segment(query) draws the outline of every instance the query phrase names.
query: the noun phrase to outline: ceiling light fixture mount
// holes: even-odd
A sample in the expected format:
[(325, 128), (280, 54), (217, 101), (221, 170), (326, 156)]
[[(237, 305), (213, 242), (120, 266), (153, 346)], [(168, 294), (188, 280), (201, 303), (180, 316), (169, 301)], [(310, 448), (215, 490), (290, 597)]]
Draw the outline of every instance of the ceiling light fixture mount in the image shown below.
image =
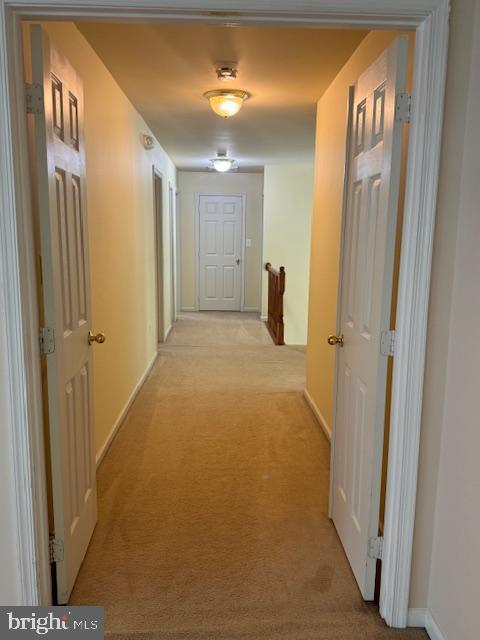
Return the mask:
[(237, 64), (233, 62), (219, 62), (215, 64), (216, 70), (217, 78), (222, 81), (229, 82), (236, 79), (238, 71), (237, 68)]
[(206, 92), (203, 96), (208, 100), (213, 111), (218, 115), (225, 118), (228, 118), (236, 114), (240, 110), (243, 105), (243, 102), (250, 97), (247, 91), (231, 89), (233, 90), (214, 90)]
[(235, 159), (227, 157), (226, 152), (218, 152), (217, 157), (210, 160), (213, 169), (218, 172), (223, 173), (230, 171), (234, 167)]

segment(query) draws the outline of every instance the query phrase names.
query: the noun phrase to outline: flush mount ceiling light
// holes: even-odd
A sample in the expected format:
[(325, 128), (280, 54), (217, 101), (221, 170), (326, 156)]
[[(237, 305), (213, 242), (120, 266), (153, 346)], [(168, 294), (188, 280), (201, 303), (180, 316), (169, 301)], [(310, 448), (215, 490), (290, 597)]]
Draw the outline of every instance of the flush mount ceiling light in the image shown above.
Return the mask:
[(228, 171), (232, 169), (234, 165), (235, 160), (226, 156), (226, 154), (218, 152), (216, 158), (210, 160), (212, 166), (215, 171), (223, 173)]
[(245, 100), (248, 99), (249, 95), (245, 90), (215, 90), (209, 91), (204, 94), (204, 97), (208, 99), (212, 110), (221, 117), (228, 118), (236, 114), (241, 108)]

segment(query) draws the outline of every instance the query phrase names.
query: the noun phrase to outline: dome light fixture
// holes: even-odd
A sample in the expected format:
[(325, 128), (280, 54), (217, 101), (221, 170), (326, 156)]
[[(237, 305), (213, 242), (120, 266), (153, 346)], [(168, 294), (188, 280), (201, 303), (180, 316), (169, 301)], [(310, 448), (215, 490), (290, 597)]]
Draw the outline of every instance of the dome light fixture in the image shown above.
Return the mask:
[(210, 106), (215, 113), (221, 117), (228, 118), (238, 113), (242, 106), (244, 101), (250, 97), (247, 91), (233, 89), (231, 90), (215, 90), (209, 91), (204, 94), (204, 97), (209, 100)]
[(218, 152), (216, 158), (210, 160), (211, 163), (214, 170), (218, 172), (223, 173), (227, 172), (233, 168), (235, 160), (226, 156), (226, 153)]

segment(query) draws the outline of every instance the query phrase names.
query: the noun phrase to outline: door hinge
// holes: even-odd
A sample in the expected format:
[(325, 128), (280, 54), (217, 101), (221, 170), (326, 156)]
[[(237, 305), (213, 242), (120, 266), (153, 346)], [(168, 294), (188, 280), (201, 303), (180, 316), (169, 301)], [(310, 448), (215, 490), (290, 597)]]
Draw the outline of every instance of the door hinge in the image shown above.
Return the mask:
[(27, 113), (38, 114), (44, 114), (44, 109), (43, 86), (39, 84), (28, 84), (28, 82), (25, 86), (26, 106)]
[(54, 536), (50, 536), (49, 545), (49, 553), (50, 565), (56, 562), (60, 562), (64, 560), (64, 545), (63, 540), (56, 539)]
[(380, 348), (381, 354), (385, 356), (394, 356), (395, 352), (395, 340), (396, 336), (394, 330), (389, 330), (387, 331), (382, 331), (381, 335)]
[(401, 92), (396, 95), (395, 104), (395, 120), (398, 122), (411, 123), (411, 95), (405, 92)]
[(382, 559), (383, 553), (383, 537), (373, 537), (369, 538), (368, 545), (368, 557), (374, 559)]
[(46, 355), (54, 353), (55, 349), (55, 333), (53, 328), (45, 327), (40, 329), (39, 335), (40, 347), (40, 352), (42, 355)]

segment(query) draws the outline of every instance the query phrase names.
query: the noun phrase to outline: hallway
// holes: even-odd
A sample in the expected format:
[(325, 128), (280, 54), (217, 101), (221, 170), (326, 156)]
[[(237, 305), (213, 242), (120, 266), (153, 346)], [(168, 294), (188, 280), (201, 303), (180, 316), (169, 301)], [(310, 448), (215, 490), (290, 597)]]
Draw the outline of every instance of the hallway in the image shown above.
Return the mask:
[(427, 634), (419, 630), (397, 631), (385, 628), (373, 605), (363, 603), (334, 529), (327, 516), (329, 468), (329, 445), (302, 397), (304, 378), (304, 352), (293, 347), (273, 347), (265, 327), (253, 314), (183, 313), (159, 355), (155, 366), (98, 471), (99, 520), (69, 604), (75, 605), (98, 604), (105, 606), (106, 629), (111, 638), (223, 640), (269, 638), (294, 640), (425, 639)]

